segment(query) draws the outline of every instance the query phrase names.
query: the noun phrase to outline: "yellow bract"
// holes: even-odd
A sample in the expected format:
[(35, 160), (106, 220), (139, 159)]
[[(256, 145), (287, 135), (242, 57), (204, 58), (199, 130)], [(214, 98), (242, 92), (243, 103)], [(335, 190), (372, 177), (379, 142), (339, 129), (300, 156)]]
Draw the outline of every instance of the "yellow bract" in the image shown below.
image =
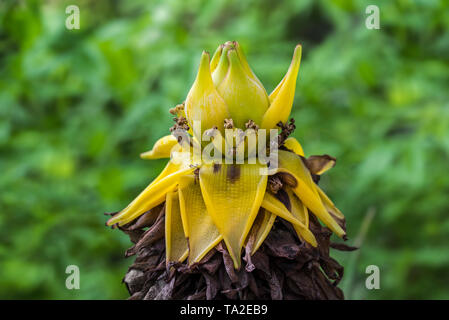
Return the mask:
[(260, 123), (264, 114), (268, 107), (268, 97), (264, 88), (259, 86), (259, 84), (250, 77), (249, 77), (242, 64), (235, 49), (230, 49), (227, 54), (229, 59), (230, 66), (226, 76), (220, 84), (217, 89), (220, 94), (226, 102), (230, 113), (236, 127), (240, 128), (244, 128), (245, 123), (251, 120)]
[(279, 150), (279, 167), (275, 172), (285, 174), (284, 178), (290, 182), (292, 189), (305, 206), (309, 209), (333, 231), (339, 236), (341, 237), (345, 235), (344, 231), (330, 215), (324, 206), (319, 195), (315, 184), (312, 179), (309, 171), (299, 156), (293, 153), (287, 151)]
[(261, 209), (259, 213), (253, 226), (253, 227), (257, 228), (256, 238), (255, 241), (254, 246), (252, 249), (251, 254), (254, 254), (262, 244), (270, 232), (276, 218), (276, 215), (269, 212), (267, 210)]
[(213, 78), (213, 74), (216, 68), (217, 67), (221, 57), (223, 50), (224, 45), (220, 45), (215, 52), (211, 60), (210, 64), (210, 68)]
[(275, 90), (270, 95), (270, 99), (271, 105), (264, 115), (261, 125), (261, 128), (267, 129), (276, 128), (276, 126), (280, 121), (284, 123), (288, 120), (291, 110), (295, 93), (297, 75), (299, 70), (301, 55), (301, 47), (299, 44), (295, 49), (292, 61), (287, 73), (284, 78)]
[(155, 184), (164, 178), (182, 169), (190, 168), (189, 167), (190, 163), (190, 159), (186, 159), (182, 162), (178, 157), (177, 161), (178, 160), (177, 162), (171, 161), (169, 161), (163, 170), (150, 184), (147, 188), (148, 188)]
[(285, 189), (289, 197), (291, 208), (290, 210), (295, 217), (302, 222), (303, 226), (293, 225), (294, 228), (299, 238), (308, 242), (315, 246), (317, 245), (314, 236), (312, 242), (306, 240), (310, 237), (310, 234), (304, 230), (309, 230), (309, 217), (308, 210), (301, 202), (293, 192), (288, 188)]
[(248, 76), (249, 77), (254, 81), (262, 88), (264, 88), (263, 84), (261, 82), (254, 73), (249, 65), (242, 49), (238, 42), (233, 42), (233, 43), (235, 47), (240, 61), (243, 68)]
[(330, 199), (322, 190), (319, 186), (316, 186), (316, 188), (321, 199), (324, 205), (331, 215), (332, 215), (336, 218), (340, 219), (344, 219), (344, 215), (341, 212), (334, 204)]
[(165, 230), (166, 252), (166, 262), (167, 264), (172, 261), (177, 262), (181, 262), (187, 258), (189, 251), (186, 239), (184, 236), (180, 210), (178, 192), (169, 192), (166, 197), (165, 218)]
[(143, 159), (153, 159), (168, 158), (170, 157), (170, 153), (173, 147), (177, 145), (178, 143), (177, 139), (172, 135), (168, 135), (161, 138), (156, 142), (151, 150), (143, 153), (139, 156)]
[(267, 182), (267, 176), (260, 174), (260, 169), (264, 166), (257, 164), (225, 165), (211, 164), (209, 165), (203, 165), (199, 174), (201, 188), (203, 197), (207, 210), (222, 236), (224, 240), (236, 268), (240, 268), (240, 255), (243, 244), (257, 214), (264, 196)]
[(133, 220), (152, 208), (164, 202), (167, 193), (174, 190), (181, 176), (189, 174), (193, 172), (195, 168), (187, 168), (181, 169), (162, 178), (156, 182), (151, 184), (132, 202), (123, 210), (118, 214), (114, 216), (108, 221), (107, 225), (113, 225), (117, 223), (121, 226)]
[(207, 211), (202, 195), (199, 182), (194, 176), (191, 175), (181, 178), (179, 186), (180, 204), (185, 237), (187, 236), (190, 250), (189, 255), (189, 264), (200, 261), (204, 256), (222, 240), (222, 237)]
[(290, 222), (300, 230), (301, 230), (301, 234), (305, 240), (314, 246), (317, 246), (317, 244), (314, 236), (308, 228), (296, 217), (286, 208), (284, 204), (271, 194), (267, 192), (262, 203), (262, 207), (269, 211), (286, 220)]
[[(231, 46), (224, 44), (222, 50), (215, 54), (214, 55), (213, 61), (211, 63), (212, 77), (215, 87), (218, 87), (226, 76), (229, 69), (229, 61), (227, 55), (228, 50), (232, 47)], [(219, 59), (216, 56), (216, 54), (220, 54)], [(217, 65), (214, 64), (217, 63)]]
[[(225, 102), (216, 89), (213, 83), (210, 68), (208, 53), (203, 52), (198, 73), (194, 83), (188, 94), (185, 104), (185, 110), (187, 119), (191, 128), (193, 129), (194, 135), (200, 142), (201, 140), (202, 132), (215, 126), (224, 133), (223, 125), (224, 119), (229, 118), (228, 109)], [(193, 121), (198, 121), (201, 125), (201, 133), (195, 126)]]
[(284, 146), (288, 149), (292, 150), (295, 153), (300, 156), (305, 156), (304, 153), (303, 149), (300, 143), (293, 137), (288, 137), (284, 142)]

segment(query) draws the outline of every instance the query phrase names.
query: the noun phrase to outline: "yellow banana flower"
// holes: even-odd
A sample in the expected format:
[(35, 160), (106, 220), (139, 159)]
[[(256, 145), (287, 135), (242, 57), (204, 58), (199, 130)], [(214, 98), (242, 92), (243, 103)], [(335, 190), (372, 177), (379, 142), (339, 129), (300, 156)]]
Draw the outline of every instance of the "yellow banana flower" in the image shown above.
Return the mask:
[[(292, 108), (301, 55), (301, 45), (296, 47), (291, 64), (284, 78), (272, 93), (268, 96), (263, 85), (251, 69), (238, 42), (232, 41), (219, 46), (211, 60), (207, 52), (203, 52), (196, 78), (184, 103), (170, 111), (177, 116), (177, 128), (182, 127), (189, 139), (182, 142), (174, 135), (165, 136), (158, 140), (150, 151), (140, 154), (143, 159), (170, 158), (164, 170), (124, 209), (111, 217), (106, 225), (130, 226), (144, 213), (154, 214), (152, 209), (164, 203), (165, 217), (166, 262), (182, 262), (187, 259), (187, 264), (191, 265), (199, 262), (223, 240), (236, 269), (241, 268), (242, 248), (246, 245), (250, 234), (255, 238), (250, 254), (255, 253), (267, 237), (276, 220), (283, 219), (292, 225), (299, 239), (307, 245), (317, 246), (318, 242), (309, 226), (309, 216), (314, 215), (340, 237), (345, 237), (344, 216), (313, 179), (335, 165), (335, 159), (329, 156), (313, 156), (306, 159), (301, 144), (295, 139), (281, 132), (278, 151), (269, 141), (264, 146), (268, 150), (257, 149), (257, 155), (264, 156), (273, 150), (277, 151), (277, 166), (272, 170), (268, 170), (272, 162), (251, 161), (252, 157), (244, 156), (241, 163), (237, 163), (236, 148), (225, 151), (224, 145), (237, 141), (255, 153), (256, 147), (250, 145), (250, 138), (235, 138), (249, 128), (254, 135), (261, 129), (276, 129), (279, 122), (286, 123)], [(189, 151), (196, 150), (196, 155), (210, 149), (203, 144), (205, 135), (209, 140), (215, 157), (210, 161), (190, 155)], [(225, 129), (239, 129), (238, 134), (234, 136), (225, 135)], [(229, 163), (224, 161), (225, 157), (235, 162)], [(264, 144), (257, 138), (258, 143)]]

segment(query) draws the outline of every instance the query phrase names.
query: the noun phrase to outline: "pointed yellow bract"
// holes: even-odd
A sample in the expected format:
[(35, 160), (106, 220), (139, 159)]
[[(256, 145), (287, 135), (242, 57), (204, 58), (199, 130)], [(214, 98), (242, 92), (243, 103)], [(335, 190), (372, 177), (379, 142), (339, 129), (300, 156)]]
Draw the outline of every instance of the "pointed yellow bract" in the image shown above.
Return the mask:
[(299, 44), (295, 49), (292, 61), (285, 77), (281, 82), (280, 86), (278, 86), (270, 96), (271, 105), (270, 106), (263, 117), (261, 128), (267, 129), (276, 128), (276, 126), (280, 121), (284, 123), (288, 120), (292, 108), (295, 92), (297, 75), (299, 70), (301, 57), (301, 47)]
[(285, 190), (286, 191), (290, 202), (291, 208), (290, 210), (295, 217), (303, 223), (305, 227), (309, 228), (309, 217), (307, 208), (302, 204), (300, 200), (294, 193), (291, 189), (287, 187)]
[(210, 64), (210, 68), (212, 75), (218, 65), (219, 62), (222, 55), (224, 45), (220, 45), (215, 52), (211, 60)]
[[(243, 68), (248, 76), (249, 77), (254, 81), (262, 88), (265, 88), (264, 87), (262, 83), (257, 77), (249, 65), (242, 49), (238, 42), (234, 41), (234, 45)], [(266, 93), (265, 89), (264, 89), (265, 93)]]
[(165, 232), (166, 254), (166, 262), (167, 266), (170, 262), (181, 262), (187, 258), (189, 252), (188, 248), (187, 241), (184, 235), (180, 209), (179, 202), (178, 192), (169, 192), (166, 197), (165, 224)]
[[(186, 154), (179, 154), (177, 158), (176, 157), (176, 162), (170, 160), (162, 171), (150, 184), (147, 188), (147, 189), (161, 180), (166, 177), (182, 169), (186, 169), (187, 168), (191, 165), (191, 161), (190, 157), (187, 157)], [(185, 156), (183, 157), (180, 156)]]
[(253, 228), (257, 228), (257, 231), (254, 246), (252, 249), (251, 254), (252, 255), (257, 251), (264, 241), (270, 232), (276, 218), (276, 215), (271, 213), (264, 209), (260, 209), (259, 213), (253, 226)]
[(177, 145), (178, 143), (177, 139), (172, 135), (168, 135), (161, 138), (157, 141), (156, 142), (151, 150), (140, 154), (141, 159), (153, 159), (168, 158), (170, 157), (170, 153), (173, 147)]
[[(298, 197), (294, 194), (290, 188), (286, 188), (286, 191), (289, 197), (291, 208), (290, 210), (294, 216), (304, 224), (306, 230), (307, 228), (308, 231), (309, 225), (309, 217), (308, 210), (301, 202)], [(296, 225), (293, 225), (294, 228), (299, 238), (303, 240), (308, 236), (308, 233), (304, 233), (304, 228), (301, 228)]]
[(343, 214), (341, 212), (330, 199), (319, 186), (316, 186), (318, 193), (324, 205), (331, 215), (332, 215), (336, 218), (341, 219), (339, 220), (344, 220), (345, 218)]
[(303, 149), (301, 145), (298, 141), (298, 140), (293, 137), (288, 137), (284, 142), (284, 146), (288, 149), (292, 150), (295, 153), (300, 156), (305, 156), (304, 153)]
[[(226, 76), (229, 70), (229, 60), (227, 54), (227, 53), (231, 48), (231, 46), (224, 44), (222, 49), (220, 53), (220, 59), (219, 59), (217, 64), (214, 69), (212, 75), (213, 82), (216, 88), (218, 88), (218, 87)], [(212, 70), (212, 65), (211, 68)]]
[(165, 201), (166, 194), (175, 189), (180, 177), (184, 175), (190, 174), (196, 169), (193, 167), (188, 167), (177, 171), (166, 176), (155, 183), (150, 184), (146, 189), (124, 209), (119, 213), (111, 218), (107, 223), (109, 226), (117, 223), (121, 226), (135, 219), (147, 211)]
[(294, 192), (306, 207), (309, 209), (333, 231), (340, 237), (344, 236), (345, 232), (330, 215), (324, 206), (319, 195), (315, 184), (312, 179), (309, 171), (299, 156), (293, 153), (282, 150), (278, 150), (279, 162), (277, 172), (286, 174), (285, 178), (289, 180), (291, 185), (290, 186)]
[(226, 76), (217, 88), (218, 91), (225, 101), (228, 107), (229, 112), (233, 120), (236, 127), (240, 128), (244, 128), (245, 123), (252, 119), (256, 124), (260, 124), (263, 115), (268, 107), (268, 98), (265, 89), (259, 86), (258, 83), (249, 77), (243, 67), (235, 49), (230, 49), (227, 54), (229, 59), (230, 66)]
[(179, 185), (179, 194), (182, 220), (184, 228), (184, 235), (188, 238), (189, 248), (189, 264), (198, 262), (212, 249), (222, 240), (222, 237), (207, 211), (202, 195), (198, 180), (193, 175), (189, 175), (181, 178)]
[(271, 194), (267, 192), (262, 203), (262, 207), (276, 215), (292, 223), (301, 233), (303, 239), (312, 245), (316, 247), (317, 243), (315, 238), (312, 232), (296, 217), (286, 208), (284, 204)]
[[(188, 94), (185, 104), (185, 108), (186, 116), (190, 126), (193, 130), (194, 135), (200, 142), (201, 140), (202, 132), (215, 126), (224, 132), (223, 127), (224, 119), (229, 118), (228, 110), (225, 102), (216, 90), (212, 80), (209, 61), (209, 53), (203, 52), (198, 73), (194, 83)], [(201, 124), (201, 132), (195, 132), (194, 121), (199, 121)]]
[(257, 164), (228, 165), (224, 164), (211, 164), (201, 166), (199, 175), (202, 194), (207, 210), (222, 236), (225, 242), (231, 257), (234, 263), (235, 268), (239, 269), (241, 262), (241, 249), (260, 207), (266, 189), (267, 179), (267, 175), (260, 175), (260, 171), (264, 166)]

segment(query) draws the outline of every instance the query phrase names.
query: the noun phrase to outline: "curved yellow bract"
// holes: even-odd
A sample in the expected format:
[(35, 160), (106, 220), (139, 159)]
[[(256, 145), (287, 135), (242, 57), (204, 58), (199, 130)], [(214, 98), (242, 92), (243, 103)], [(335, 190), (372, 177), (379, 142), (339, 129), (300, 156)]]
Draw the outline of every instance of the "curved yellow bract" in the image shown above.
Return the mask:
[(123, 210), (118, 214), (112, 217), (107, 223), (109, 225), (113, 225), (117, 223), (121, 226), (130, 222), (152, 208), (162, 203), (165, 199), (167, 193), (175, 189), (180, 177), (191, 173), (196, 169), (193, 167), (191, 168), (185, 168), (170, 174), (154, 183), (149, 185), (146, 189)]
[(317, 243), (315, 238), (312, 232), (296, 217), (286, 208), (284, 204), (271, 194), (267, 192), (262, 203), (262, 207), (269, 211), (286, 220), (292, 223), (300, 232), (302, 236), (307, 242), (316, 247)]
[(170, 156), (171, 151), (178, 143), (177, 139), (172, 135), (168, 135), (161, 138), (156, 142), (151, 150), (143, 153), (139, 156), (143, 159), (154, 159), (169, 158)]
[(286, 178), (291, 180), (291, 188), (305, 206), (309, 209), (333, 231), (340, 237), (344, 236), (345, 232), (327, 211), (318, 193), (316, 186), (311, 177), (310, 173), (300, 157), (293, 153), (281, 150), (279, 150), (279, 168), (275, 171), (278, 173), (283, 173), (287, 175)]

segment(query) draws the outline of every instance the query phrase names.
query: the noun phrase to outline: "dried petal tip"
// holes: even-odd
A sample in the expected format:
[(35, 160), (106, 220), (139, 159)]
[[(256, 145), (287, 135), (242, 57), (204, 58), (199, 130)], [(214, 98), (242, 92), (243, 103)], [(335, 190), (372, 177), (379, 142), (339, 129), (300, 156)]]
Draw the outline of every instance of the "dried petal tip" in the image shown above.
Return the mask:
[(312, 173), (316, 175), (320, 175), (324, 173), (335, 166), (336, 162), (335, 158), (328, 155), (322, 155), (320, 156), (316, 155), (314, 156), (310, 156), (310, 157), (306, 159), (306, 164), (310, 171)]
[(277, 87), (273, 91), (269, 97), (271, 104), (266, 113), (264, 114), (261, 127), (267, 129), (275, 128), (278, 121), (286, 122), (290, 114), (292, 108), (295, 92), (297, 77), (300, 65), (302, 48), (301, 45), (297, 45), (295, 49), (292, 61), (286, 75)]
[(178, 117), (183, 116), (185, 117), (184, 107), (185, 107), (184, 103), (176, 105), (174, 108), (169, 109), (169, 112), (173, 115), (177, 116)]

